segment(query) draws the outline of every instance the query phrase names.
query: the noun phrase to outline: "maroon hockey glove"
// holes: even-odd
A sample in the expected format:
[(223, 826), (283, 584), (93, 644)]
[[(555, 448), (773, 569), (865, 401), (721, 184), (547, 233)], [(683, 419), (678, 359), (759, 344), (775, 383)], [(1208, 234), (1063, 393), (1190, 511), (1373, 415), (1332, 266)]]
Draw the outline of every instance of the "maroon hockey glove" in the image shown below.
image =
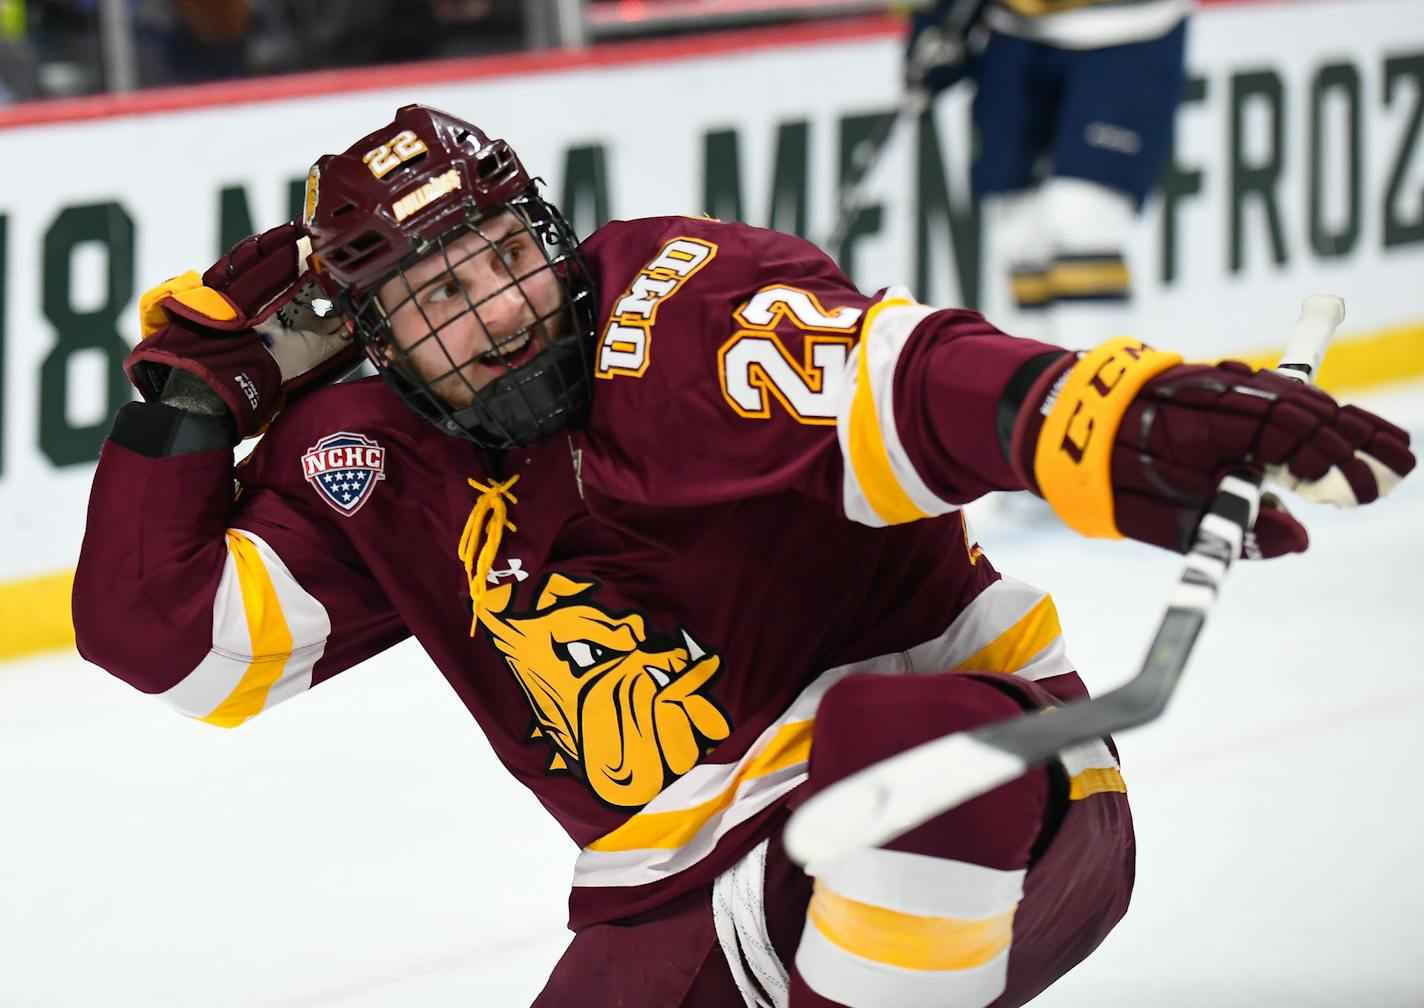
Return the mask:
[(360, 362), (361, 350), (349, 340), (337, 312), (318, 315), (311, 302), (320, 296), (307, 280), (303, 231), (290, 222), (239, 243), (200, 277), (193, 271), (165, 282), (141, 296), (140, 305), (144, 339), (124, 363), (127, 375), (146, 400), (157, 400), (173, 368), (191, 373), (214, 391), (231, 412), (239, 439), (258, 433), (268, 424), (286, 398), (314, 384), (336, 379)]
[[(1260, 472), (1309, 499), (1349, 507), (1371, 502), (1394, 487), (1415, 466), (1407, 432), (1356, 406), (1342, 406), (1320, 390), (1232, 361), (1216, 365), (1182, 365), (1180, 355), (1157, 352), (1132, 340), (1120, 338), (1077, 358), (1068, 355), (1037, 378), (1018, 416), (1012, 443), (1012, 462), (1030, 487), (1038, 491), (1069, 526), (1088, 536), (1130, 538), (1183, 552), (1190, 547), (1198, 521), (1222, 477), (1234, 471)], [(1273, 497), (1265, 496), (1247, 555), (1267, 557), (1303, 551), (1309, 543), (1305, 529)]]

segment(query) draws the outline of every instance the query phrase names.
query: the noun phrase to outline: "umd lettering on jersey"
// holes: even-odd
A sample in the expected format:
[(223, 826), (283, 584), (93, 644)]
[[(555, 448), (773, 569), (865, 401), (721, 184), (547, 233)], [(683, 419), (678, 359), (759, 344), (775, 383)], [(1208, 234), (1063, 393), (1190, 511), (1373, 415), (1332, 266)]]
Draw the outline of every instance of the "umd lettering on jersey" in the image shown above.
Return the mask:
[(651, 335), (658, 308), (700, 269), (714, 258), (718, 248), (714, 243), (689, 237), (677, 237), (666, 243), (655, 258), (642, 268), (612, 307), (596, 356), (596, 375), (602, 379), (620, 375), (639, 377), (645, 372), (650, 362)]
[(324, 437), (302, 456), (303, 475), (323, 501), (343, 516), (354, 515), (370, 498), (377, 482), (385, 479), (384, 469), (385, 449), (377, 442), (359, 434), (343, 431)]

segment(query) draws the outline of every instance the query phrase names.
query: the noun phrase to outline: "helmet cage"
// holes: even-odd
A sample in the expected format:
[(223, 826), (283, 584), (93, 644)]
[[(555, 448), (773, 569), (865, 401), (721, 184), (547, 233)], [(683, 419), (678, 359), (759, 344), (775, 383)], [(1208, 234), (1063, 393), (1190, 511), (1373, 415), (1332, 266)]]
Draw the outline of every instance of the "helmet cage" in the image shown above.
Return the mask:
[[(591, 398), (594, 323), (593, 282), (577, 250), (577, 239), (558, 209), (540, 197), (533, 181), (522, 195), (503, 203), (480, 207), (470, 199), (457, 223), (430, 239), (415, 238), (413, 251), (379, 283), (369, 286), (365, 293), (337, 295), (338, 306), (353, 323), (355, 335), (378, 372), (413, 411), (447, 432), (494, 451), (531, 443), (584, 419)], [(510, 270), (508, 283), (475, 299), (455, 278), (461, 264), (479, 255), (492, 254), (506, 260), (499, 246), (521, 230), (532, 236), (542, 259)], [(480, 312), (481, 305), (506, 296), (512, 287), (524, 299), (526, 323), (513, 333), (492, 334)], [(477, 390), (465, 373), (475, 358), (493, 367), (524, 348), (526, 336), (545, 345), (534, 356)], [(437, 324), (427, 314), (417, 294), (444, 281), (464, 299), (464, 309)], [(451, 325), (465, 325), (469, 314), (486, 336), (467, 359), (456, 361), (440, 334)], [(524, 285), (544, 270), (551, 270), (561, 296), (553, 306), (540, 310)], [(401, 312), (418, 312), (428, 332), (404, 345), (393, 337), (391, 316)], [(415, 288), (407, 270), (435, 256), (443, 257), (445, 268)], [(518, 224), (508, 232), (493, 236), (486, 229), (490, 219), (509, 211)], [(405, 295), (393, 304), (382, 304), (377, 293), (398, 278)], [(426, 374), (417, 369), (414, 352), (428, 344), (440, 354), (425, 353)], [(479, 238), (454, 259), (450, 250), (473, 234)], [(428, 362), (444, 360), (432, 375)], [(444, 398), (437, 390), (453, 391), (458, 394)]]

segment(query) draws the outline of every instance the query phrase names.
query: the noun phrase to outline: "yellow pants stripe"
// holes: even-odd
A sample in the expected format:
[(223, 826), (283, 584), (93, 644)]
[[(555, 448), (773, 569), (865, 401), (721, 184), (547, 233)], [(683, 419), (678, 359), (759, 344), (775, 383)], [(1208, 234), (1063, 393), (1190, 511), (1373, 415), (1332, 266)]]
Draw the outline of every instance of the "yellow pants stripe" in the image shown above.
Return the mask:
[(1004, 952), (1010, 945), (1015, 908), (987, 919), (975, 920), (911, 915), (847, 899), (817, 881), (807, 917), (827, 940), (845, 951), (865, 959), (907, 969), (943, 971), (969, 969), (984, 964)]
[(1127, 793), (1127, 788), (1120, 770), (1113, 768), (1094, 768), (1081, 772), (1070, 779), (1070, 800), (1080, 800), (1100, 793)]

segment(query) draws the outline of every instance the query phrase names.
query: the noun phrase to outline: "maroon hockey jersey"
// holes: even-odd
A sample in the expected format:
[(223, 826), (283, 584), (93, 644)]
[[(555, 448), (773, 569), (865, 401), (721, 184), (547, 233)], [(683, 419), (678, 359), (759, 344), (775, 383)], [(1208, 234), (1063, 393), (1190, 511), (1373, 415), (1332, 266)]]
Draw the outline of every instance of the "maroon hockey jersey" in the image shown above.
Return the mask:
[[(968, 536), (957, 506), (991, 489), (1019, 487), (995, 438), (998, 396), (1018, 364), (1050, 348), (1001, 335), (974, 312), (929, 309), (894, 291), (866, 297), (810, 243), (774, 232), (702, 219), (670, 217), (607, 224), (582, 246), (601, 293), (594, 406), (586, 426), (504, 454), (489, 454), (418, 419), (376, 378), (322, 388), (289, 406), (236, 473), (225, 451), (149, 459), (109, 441), (99, 461), (73, 603), (83, 655), (191, 717), (231, 727), (414, 634), (486, 733), (496, 753), (580, 846), (570, 903), (572, 927), (642, 911), (708, 881), (764, 836), (805, 774), (816, 707), (827, 688), (852, 671), (913, 674), (968, 668), (1016, 675), (1063, 699), (1082, 695), (1047, 595), (997, 574)], [(474, 548), (497, 542), (477, 609), (458, 549), (479, 500), (505, 507), (509, 524), (473, 530)], [(1101, 745), (1075, 761), (1076, 797), (1118, 790), (1113, 756)]]

